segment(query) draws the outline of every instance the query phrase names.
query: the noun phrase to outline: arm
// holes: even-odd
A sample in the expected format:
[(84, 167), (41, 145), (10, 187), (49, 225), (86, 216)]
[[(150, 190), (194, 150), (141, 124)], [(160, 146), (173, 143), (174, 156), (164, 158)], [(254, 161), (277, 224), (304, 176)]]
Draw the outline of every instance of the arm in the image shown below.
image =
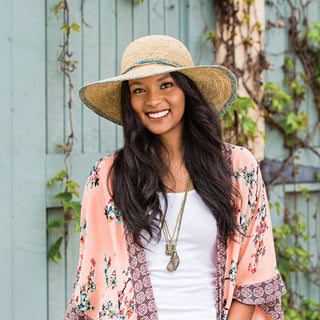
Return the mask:
[[(233, 178), (241, 196), (241, 200), (238, 205), (236, 213), (237, 222), (242, 233), (237, 240), (230, 244), (228, 251), (228, 260), (226, 272), (226, 286), (225, 297), (227, 297), (227, 302), (225, 305), (225, 313), (229, 314), (228, 320), (243, 319), (248, 319), (255, 318), (259, 313), (260, 319), (274, 319), (278, 320), (283, 319), (283, 315), (281, 305), (280, 298), (285, 292), (284, 286), (279, 273), (276, 267), (276, 259), (273, 240), (271, 220), (266, 193), (260, 170), (256, 161), (250, 152), (243, 148), (233, 147), (233, 152), (232, 156), (233, 164)], [(250, 308), (252, 313), (247, 316), (245, 315), (246, 311), (250, 312)], [(251, 308), (250, 305), (255, 307)]]
[(255, 305), (252, 305), (244, 304), (236, 300), (233, 300), (229, 311), (227, 320), (250, 320), (254, 311), (255, 307)]

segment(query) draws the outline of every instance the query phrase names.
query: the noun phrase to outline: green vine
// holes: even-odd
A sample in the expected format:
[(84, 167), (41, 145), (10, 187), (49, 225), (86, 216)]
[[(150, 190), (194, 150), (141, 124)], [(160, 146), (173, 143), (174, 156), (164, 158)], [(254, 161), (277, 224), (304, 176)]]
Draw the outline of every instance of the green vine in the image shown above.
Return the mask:
[(80, 219), (81, 205), (80, 201), (74, 199), (74, 197), (79, 198), (78, 190), (79, 186), (77, 182), (70, 180), (67, 160), (72, 151), (74, 139), (74, 135), (72, 117), (72, 94), (73, 86), (71, 74), (76, 68), (77, 60), (71, 60), (73, 54), (70, 49), (70, 37), (72, 32), (80, 32), (80, 26), (74, 22), (70, 24), (70, 12), (69, 5), (67, 0), (61, 0), (55, 7), (55, 16), (61, 11), (64, 13), (65, 23), (60, 29), (64, 35), (64, 42), (61, 46), (60, 44), (61, 50), (58, 60), (60, 66), (60, 70), (67, 80), (68, 88), (68, 109), (70, 132), (64, 144), (57, 144), (56, 146), (64, 151), (65, 154), (64, 161), (65, 168), (56, 174), (48, 183), (48, 187), (51, 187), (55, 184), (60, 183), (64, 189), (64, 192), (56, 194), (53, 198), (60, 201), (64, 214), (64, 218), (57, 218), (50, 221), (47, 225), (47, 231), (50, 232), (52, 230), (58, 233), (62, 227), (64, 228), (63, 233), (54, 244), (51, 248), (48, 255), (48, 259), (57, 262), (62, 259), (61, 246), (65, 239), (65, 246), (67, 246), (68, 240), (68, 226), (71, 221), (75, 221), (75, 233), (80, 232)]
[[(320, 286), (320, 252), (318, 244), (317, 250), (316, 263), (312, 263), (311, 254), (306, 248), (306, 242), (309, 241), (306, 226), (306, 214), (297, 209), (298, 195), (303, 194), (308, 202), (311, 198), (309, 190), (298, 186), (295, 180), (300, 168), (295, 161), (299, 159), (298, 152), (303, 148), (309, 150), (320, 160), (320, 154), (312, 142), (312, 138), (320, 132), (320, 22), (309, 24), (305, 11), (312, 1), (301, 1), (295, 6), (291, 0), (282, 0), (290, 9), (289, 17), (285, 17), (281, 14), (278, 1), (266, 1), (266, 5), (270, 6), (276, 10), (275, 21), (268, 21), (266, 28), (287, 28), (289, 39), (289, 49), (284, 58), (283, 69), (284, 76), (282, 86), (273, 82), (263, 83), (263, 71), (269, 69), (270, 65), (263, 47), (262, 28), (262, 23), (256, 20), (257, 14), (254, 0), (215, 0), (215, 4), (219, 29), (206, 31), (207, 40), (211, 42), (213, 54), (217, 55), (223, 47), (224, 57), (222, 64), (230, 68), (237, 76), (248, 97), (238, 97), (234, 105), (225, 115), (223, 125), (225, 137), (243, 146), (253, 142), (259, 133), (256, 123), (248, 114), (249, 109), (255, 109), (261, 113), (265, 121), (270, 128), (280, 133), (283, 138), (284, 148), (288, 150), (288, 156), (283, 160), (279, 170), (273, 173), (267, 185), (269, 193), (279, 181), (288, 166), (293, 166), (293, 200), (290, 207), (286, 198), (282, 208), (278, 202), (273, 204), (276, 210), (283, 218), (282, 226), (274, 227), (274, 234), (276, 250), (278, 257), (278, 268), (286, 284), (287, 294), (282, 297), (285, 319), (296, 320), (320, 319), (320, 305), (318, 301), (307, 300), (300, 291), (292, 286), (292, 282), (296, 274), (302, 274), (312, 283)], [(307, 91), (312, 91), (314, 104), (318, 118), (315, 125), (311, 127), (309, 118), (303, 110), (303, 104), (306, 100)], [(309, 218), (314, 220), (315, 225), (319, 225), (320, 192), (318, 192), (318, 199), (314, 214)], [(236, 53), (240, 46), (244, 56), (244, 63), (240, 66), (237, 62)], [(315, 238), (319, 239), (319, 230), (316, 230)], [(315, 181), (319, 178), (320, 174), (316, 172)], [(283, 182), (284, 198), (286, 196)]]

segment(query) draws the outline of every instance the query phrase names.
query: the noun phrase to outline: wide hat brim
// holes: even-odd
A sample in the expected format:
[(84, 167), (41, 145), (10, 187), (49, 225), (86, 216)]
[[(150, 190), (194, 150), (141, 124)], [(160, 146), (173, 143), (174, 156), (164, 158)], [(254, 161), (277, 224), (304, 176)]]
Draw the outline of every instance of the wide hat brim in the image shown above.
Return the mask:
[(218, 65), (209, 65), (185, 67), (176, 67), (159, 64), (147, 64), (130, 70), (124, 74), (118, 76), (88, 84), (82, 87), (79, 92), (80, 100), (97, 114), (117, 124), (122, 125), (121, 112), (121, 87), (122, 81), (126, 80), (137, 79), (165, 73), (175, 72), (179, 72), (189, 77), (196, 85), (210, 106), (215, 110), (219, 117), (223, 115), (233, 103), (237, 96), (237, 82), (233, 73), (226, 67)]

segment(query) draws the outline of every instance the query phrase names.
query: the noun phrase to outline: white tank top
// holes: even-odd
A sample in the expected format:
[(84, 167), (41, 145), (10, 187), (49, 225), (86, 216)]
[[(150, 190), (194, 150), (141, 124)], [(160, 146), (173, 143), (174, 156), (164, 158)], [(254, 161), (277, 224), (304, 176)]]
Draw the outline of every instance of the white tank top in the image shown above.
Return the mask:
[[(159, 320), (192, 320), (196, 319), (209, 320), (216, 320), (216, 288), (215, 284), (216, 276), (216, 243), (217, 233), (216, 220), (211, 212), (194, 189), (188, 192), (177, 247), (177, 252), (180, 259), (180, 263), (177, 270), (173, 272), (167, 271), (166, 267), (170, 259), (165, 253), (165, 247), (166, 243), (163, 234), (159, 243), (153, 240), (149, 243), (143, 240), (144, 249), (158, 313)], [(172, 235), (178, 214), (184, 197), (184, 193), (168, 193), (168, 207), (166, 217), (167, 224), (171, 235)], [(162, 208), (164, 208), (164, 201), (160, 196), (160, 203)]]

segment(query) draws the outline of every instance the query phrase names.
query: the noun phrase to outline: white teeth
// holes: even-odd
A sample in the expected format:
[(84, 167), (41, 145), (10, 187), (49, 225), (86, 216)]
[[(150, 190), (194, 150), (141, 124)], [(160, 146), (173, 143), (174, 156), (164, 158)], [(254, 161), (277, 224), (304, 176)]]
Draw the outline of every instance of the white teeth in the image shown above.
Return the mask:
[(159, 118), (163, 117), (169, 113), (169, 110), (165, 110), (167, 111), (163, 111), (156, 113), (148, 113), (148, 116), (152, 118)]

